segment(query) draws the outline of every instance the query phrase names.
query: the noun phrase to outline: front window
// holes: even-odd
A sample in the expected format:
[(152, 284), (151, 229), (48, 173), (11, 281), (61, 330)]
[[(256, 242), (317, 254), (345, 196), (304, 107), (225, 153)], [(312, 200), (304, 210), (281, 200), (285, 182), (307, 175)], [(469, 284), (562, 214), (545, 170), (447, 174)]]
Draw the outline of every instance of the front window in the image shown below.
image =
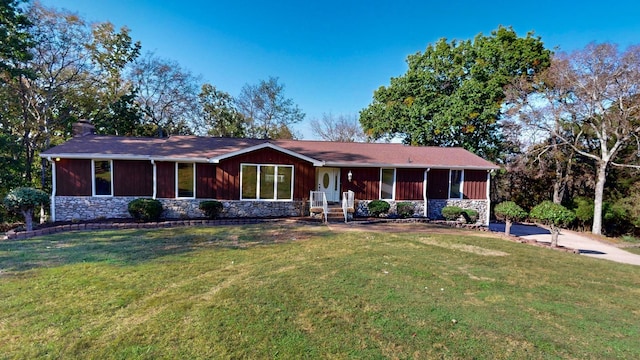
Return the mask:
[(93, 196), (112, 196), (112, 186), (113, 182), (112, 177), (112, 165), (111, 160), (93, 160), (93, 173), (94, 177), (93, 188)]
[(381, 169), (381, 186), (380, 199), (389, 200), (394, 200), (394, 191), (395, 173), (395, 169)]
[(283, 165), (269, 165), (243, 164), (241, 167), (241, 200), (293, 200), (293, 166)]
[(194, 173), (195, 167), (193, 163), (177, 163), (176, 180), (176, 193), (178, 198), (193, 198), (195, 193), (195, 183), (194, 181), (195, 177)]
[(464, 170), (450, 170), (450, 185), (449, 198), (458, 199), (462, 198), (463, 171)]

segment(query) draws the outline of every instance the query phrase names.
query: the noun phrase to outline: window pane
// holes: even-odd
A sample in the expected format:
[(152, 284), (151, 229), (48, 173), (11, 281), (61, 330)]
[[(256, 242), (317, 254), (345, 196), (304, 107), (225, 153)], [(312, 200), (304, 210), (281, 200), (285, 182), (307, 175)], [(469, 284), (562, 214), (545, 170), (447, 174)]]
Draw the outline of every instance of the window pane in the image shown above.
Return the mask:
[(111, 195), (111, 165), (110, 161), (106, 160), (106, 161), (94, 161), (95, 167), (95, 195)]
[(381, 193), (381, 199), (393, 199), (393, 195), (394, 169), (382, 169)]
[(451, 170), (450, 179), (450, 192), (449, 197), (452, 198), (461, 198), (461, 191), (460, 191), (462, 176), (462, 171), (460, 170)]
[(241, 181), (242, 193), (242, 199), (257, 199), (257, 166), (251, 165), (242, 165), (242, 177)]
[(277, 199), (293, 199), (292, 192), (292, 177), (293, 167), (288, 167), (280, 166), (277, 170), (278, 175), (277, 178)]
[(194, 164), (190, 163), (178, 163), (178, 197), (194, 197), (194, 170)]
[(275, 178), (275, 166), (260, 166), (260, 199), (274, 199), (274, 192), (275, 186), (274, 188)]

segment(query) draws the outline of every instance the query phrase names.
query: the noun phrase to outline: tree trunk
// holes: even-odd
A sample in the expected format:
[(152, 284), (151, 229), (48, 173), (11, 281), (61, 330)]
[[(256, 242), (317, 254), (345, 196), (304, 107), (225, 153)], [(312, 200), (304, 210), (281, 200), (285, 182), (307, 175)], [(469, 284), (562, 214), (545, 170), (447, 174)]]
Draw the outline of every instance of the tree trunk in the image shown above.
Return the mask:
[(596, 186), (595, 187), (594, 206), (594, 210), (592, 232), (593, 234), (602, 235), (602, 212), (603, 206), (604, 188), (606, 180), (607, 162), (603, 161), (598, 163)]
[(512, 223), (511, 220), (507, 219), (505, 221), (505, 232), (506, 236), (510, 236), (510, 231)]
[(21, 211), (25, 219), (25, 223), (26, 231), (32, 231), (33, 229), (33, 209), (29, 209), (27, 210), (23, 210)]
[(557, 247), (558, 245), (558, 238), (560, 230), (557, 226), (553, 225), (551, 227), (551, 236), (552, 234), (551, 242), (551, 246), (553, 247)]

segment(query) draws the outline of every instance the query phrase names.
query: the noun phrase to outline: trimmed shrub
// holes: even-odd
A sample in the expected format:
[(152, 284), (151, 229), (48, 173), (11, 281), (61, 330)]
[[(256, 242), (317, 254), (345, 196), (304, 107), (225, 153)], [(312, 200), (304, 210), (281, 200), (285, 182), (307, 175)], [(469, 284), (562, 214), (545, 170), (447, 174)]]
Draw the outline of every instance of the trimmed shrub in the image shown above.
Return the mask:
[(574, 221), (576, 216), (573, 211), (567, 209), (563, 206), (549, 201), (545, 201), (531, 209), (530, 216), (533, 218), (551, 227), (552, 239), (551, 246), (557, 246), (557, 241), (560, 229), (559, 226), (567, 225)]
[(163, 209), (162, 203), (156, 199), (140, 198), (129, 202), (128, 207), (128, 211), (131, 216), (138, 221), (142, 221), (146, 222), (151, 221), (155, 221), (159, 220), (162, 213)]
[(459, 219), (463, 212), (463, 209), (459, 207), (455, 206), (444, 206), (446, 207), (442, 208), (441, 213), (444, 218), (449, 221), (455, 221)]
[(414, 204), (410, 202), (397, 202), (396, 207), (397, 215), (401, 218), (406, 218), (411, 217), (414, 215), (415, 207), (414, 209)]
[(467, 222), (468, 223), (473, 224), (477, 222), (479, 213), (476, 210), (472, 209), (463, 209), (463, 213), (462, 214), (463, 216)]
[(33, 231), (33, 215), (35, 207), (49, 204), (50, 199), (48, 194), (41, 190), (28, 187), (20, 187), (12, 190), (7, 194), (3, 201), (5, 207), (11, 211), (19, 212), (24, 216), (26, 229), (28, 231)]
[(495, 206), (494, 211), (496, 218), (499, 220), (505, 221), (505, 234), (510, 236), (510, 229), (513, 222), (519, 221), (523, 219), (527, 216), (527, 212), (514, 202), (512, 201), (507, 201), (499, 204)]
[(208, 201), (203, 201), (199, 203), (199, 209), (203, 211), (206, 217), (210, 219), (216, 219), (223, 209), (223, 204), (220, 202), (215, 200), (212, 200)]
[(372, 200), (368, 205), (368, 209), (371, 216), (378, 217), (382, 214), (386, 214), (389, 210), (391, 205), (387, 202), (382, 200)]

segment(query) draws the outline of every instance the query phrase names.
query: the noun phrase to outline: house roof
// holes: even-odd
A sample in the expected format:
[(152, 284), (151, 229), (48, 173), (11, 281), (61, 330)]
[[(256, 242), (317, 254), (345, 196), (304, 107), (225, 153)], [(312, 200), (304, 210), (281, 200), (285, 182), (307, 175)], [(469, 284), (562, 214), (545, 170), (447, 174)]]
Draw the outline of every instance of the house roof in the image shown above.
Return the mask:
[(173, 136), (166, 138), (142, 138), (88, 135), (75, 137), (60, 145), (43, 152), (40, 156), (46, 158), (77, 158), (176, 161), (210, 162), (216, 163), (227, 158), (264, 148), (271, 148), (313, 163), (316, 166), (359, 167), (436, 168), (497, 169), (496, 165), (462, 148), (452, 147), (421, 147), (390, 143), (357, 143), (293, 140), (276, 140), (183, 136)]

